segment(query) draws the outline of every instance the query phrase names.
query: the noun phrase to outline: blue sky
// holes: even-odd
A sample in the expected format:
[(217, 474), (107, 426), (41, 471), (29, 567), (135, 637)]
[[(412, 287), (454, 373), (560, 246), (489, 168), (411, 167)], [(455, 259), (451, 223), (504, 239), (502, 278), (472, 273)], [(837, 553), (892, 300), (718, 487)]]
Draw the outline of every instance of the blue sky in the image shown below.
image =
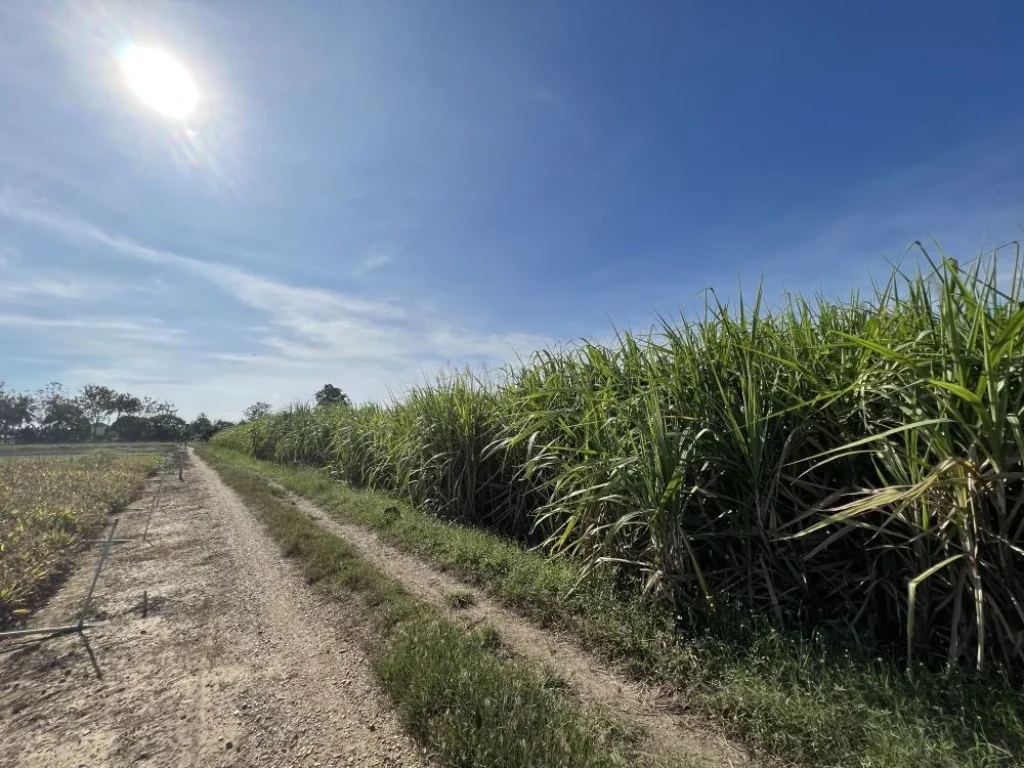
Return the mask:
[[(548, 344), (584, 337), (608, 338), (613, 326), (646, 329), (659, 314), (694, 308), (706, 285), (728, 293), (763, 279), (770, 297), (787, 290), (841, 294), (877, 275), (914, 239), (934, 238), (960, 258), (1019, 236), (1024, 215), (1023, 7), (1018, 3), (923, 3), (461, 2), (49, 2), (14, 0), (0, 10), (0, 380), (21, 389), (58, 379), (75, 388), (91, 380), (174, 401), (187, 417), (200, 410), (235, 419), (256, 398), (282, 404), (307, 397), (329, 379), (360, 400), (381, 397), (447, 365), (489, 367)], [(164, 48), (189, 68), (202, 96), (198, 109), (184, 121), (165, 118), (134, 98), (118, 67), (117, 53), (131, 42)]]

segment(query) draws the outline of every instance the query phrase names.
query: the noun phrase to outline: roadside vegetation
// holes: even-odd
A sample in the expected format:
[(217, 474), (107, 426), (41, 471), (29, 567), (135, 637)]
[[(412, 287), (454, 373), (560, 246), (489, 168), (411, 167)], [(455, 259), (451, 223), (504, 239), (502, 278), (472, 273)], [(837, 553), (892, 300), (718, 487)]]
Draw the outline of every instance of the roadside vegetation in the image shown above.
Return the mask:
[(120, 456), (103, 453), (70, 457), (3, 458), (0, 462), (0, 627), (30, 613), (34, 602), (59, 573), (80, 540), (101, 528), (108, 514), (130, 502), (138, 492), (148, 475), (155, 471), (161, 459), (155, 454)]
[(324, 530), (286, 500), (258, 473), (228, 452), (200, 448), (200, 454), (257, 515), (287, 556), (298, 561), (308, 583), (350, 606), (352, 593), (359, 597), (365, 619), (372, 630), (366, 644), (375, 673), (408, 729), (438, 765), (557, 768), (611, 768), (615, 766), (687, 766), (685, 758), (667, 763), (637, 753), (637, 735), (584, 710), (569, 693), (549, 687), (542, 671), (527, 666), (503, 650), (499, 637), (488, 627), (466, 630), (456, 627), (381, 572), (342, 539)]
[[(1024, 706), (1019, 691), (1001, 682), (980, 680), (962, 673), (938, 674), (919, 667), (907, 672), (882, 659), (866, 659), (820, 638), (803, 639), (747, 617), (734, 616), (731, 625), (686, 632), (679, 629), (679, 617), (652, 599), (630, 598), (606, 571), (583, 577), (582, 567), (568, 559), (552, 559), (490, 531), (446, 521), (380, 492), (356, 489), (332, 479), (327, 471), (266, 462), (226, 448), (201, 448), (202, 457), (265, 478), (307, 498), (345, 522), (373, 528), (383, 540), (489, 592), (505, 606), (540, 625), (565, 631), (584, 647), (638, 679), (667, 687), (679, 693), (682, 705), (712, 728), (740, 740), (761, 756), (807, 766), (869, 765), (902, 768), (1017, 765), (1024, 754)], [(459, 595), (453, 593), (450, 603), (456, 608)]]
[[(912, 276), (896, 272), (872, 294), (840, 302), (789, 297), (777, 308), (755, 301), (729, 307), (710, 298), (703, 319), (670, 323), (647, 337), (624, 333), (612, 347), (589, 344), (536, 356), (492, 382), (455, 374), (386, 405), (294, 407), (221, 432), (213, 442), (258, 458), (317, 467), (353, 488), (372, 488), (405, 499), (435, 519), (408, 512), (379, 525), (403, 545), (471, 574), (528, 615), (573, 628), (586, 642), (645, 675), (672, 681), (757, 749), (805, 764), (934, 765), (1016, 765), (1024, 751), (1020, 686), (1024, 668), (1024, 432), (1024, 311), (1020, 255), (962, 265), (948, 258)], [(418, 525), (419, 543), (400, 533)], [(358, 507), (353, 496), (334, 507)]]

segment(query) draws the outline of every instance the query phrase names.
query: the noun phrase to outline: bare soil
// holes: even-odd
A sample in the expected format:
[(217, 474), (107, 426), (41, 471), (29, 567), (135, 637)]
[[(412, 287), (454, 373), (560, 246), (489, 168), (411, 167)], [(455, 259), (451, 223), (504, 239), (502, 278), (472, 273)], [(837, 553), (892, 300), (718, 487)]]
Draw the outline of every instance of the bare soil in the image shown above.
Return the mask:
[[(142, 498), (122, 513), (117, 535), (134, 539), (118, 546), (102, 572), (89, 618), (100, 623), (82, 636), (0, 641), (0, 765), (52, 768), (91, 766), (413, 766), (425, 764), (415, 745), (405, 736), (372, 682), (368, 664), (359, 647), (360, 623), (355, 612), (319, 599), (261, 530), (242, 502), (198, 459), (188, 461), (183, 482), (168, 474), (145, 543), (140, 539), (158, 482), (152, 480)], [(85, 551), (64, 586), (32, 620), (33, 626), (51, 626), (72, 621), (88, 588), (100, 547)]]
[[(372, 531), (361, 526), (343, 523), (311, 502), (290, 492), (278, 483), (271, 482), (301, 510), (320, 526), (352, 543), (366, 557), (391, 577), (399, 581), (416, 597), (444, 610), (467, 625), (489, 624), (501, 634), (504, 645), (522, 657), (545, 666), (565, 681), (584, 703), (643, 729), (648, 735), (651, 752), (663, 755), (686, 754), (700, 763), (710, 766), (749, 766), (753, 762), (746, 751), (682, 713), (684, 704), (665, 692), (632, 681), (558, 633), (532, 624), (494, 601), (483, 592), (384, 542)], [(454, 606), (453, 595), (472, 595)]]

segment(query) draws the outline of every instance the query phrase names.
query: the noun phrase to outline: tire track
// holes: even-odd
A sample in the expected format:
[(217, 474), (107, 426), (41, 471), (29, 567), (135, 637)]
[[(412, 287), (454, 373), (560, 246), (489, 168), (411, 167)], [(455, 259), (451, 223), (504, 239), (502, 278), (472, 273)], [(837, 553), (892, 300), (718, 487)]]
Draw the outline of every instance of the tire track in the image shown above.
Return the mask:
[[(291, 563), (285, 561), (241, 500), (207, 466), (194, 459), (187, 464), (184, 483), (168, 476), (159, 513), (152, 519), (148, 545), (138, 540), (120, 546), (104, 570), (93, 602), (93, 618), (106, 621), (87, 634), (103, 676), (98, 680), (80, 639), (73, 636), (40, 642), (8, 641), (0, 645), (0, 767), (76, 768), (80, 766), (375, 766), (382, 768), (424, 765), (421, 757), (376, 689), (359, 643), (360, 623), (356, 614), (317, 598)], [(86, 591), (97, 552), (87, 551), (63, 587), (33, 621), (39, 627), (71, 616)], [(118, 531), (129, 537), (141, 536), (156, 479), (145, 496), (124, 512)], [(141, 617), (141, 591), (147, 590), (151, 607), (147, 618)]]
[[(420, 599), (471, 625), (487, 622), (500, 632), (506, 645), (526, 659), (552, 669), (565, 680), (586, 704), (644, 729), (648, 735), (651, 750), (662, 755), (687, 755), (706, 766), (751, 766), (753, 761), (744, 750), (720, 736), (706, 732), (699, 724), (674, 710), (681, 709), (674, 699), (625, 677), (560, 634), (538, 627), (497, 603), (483, 591), (438, 570), (426, 562), (384, 542), (369, 528), (342, 522), (308, 500), (293, 493), (277, 482), (267, 479), (270, 484), (286, 494), (295, 505), (322, 528), (343, 538), (358, 548), (362, 555)], [(468, 593), (473, 596), (468, 605), (452, 610), (448, 598), (452, 593)]]

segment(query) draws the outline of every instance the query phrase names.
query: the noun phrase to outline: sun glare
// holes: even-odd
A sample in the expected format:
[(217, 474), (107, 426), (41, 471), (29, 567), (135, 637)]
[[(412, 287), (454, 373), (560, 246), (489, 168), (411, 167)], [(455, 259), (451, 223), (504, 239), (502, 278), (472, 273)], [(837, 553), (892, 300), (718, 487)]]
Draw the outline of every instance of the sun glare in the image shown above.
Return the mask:
[(193, 112), (199, 101), (200, 97), (197, 87), (185, 67), (166, 51), (156, 48), (130, 44), (119, 56), (120, 64), (128, 85), (141, 101), (165, 116), (179, 120), (185, 119)]

